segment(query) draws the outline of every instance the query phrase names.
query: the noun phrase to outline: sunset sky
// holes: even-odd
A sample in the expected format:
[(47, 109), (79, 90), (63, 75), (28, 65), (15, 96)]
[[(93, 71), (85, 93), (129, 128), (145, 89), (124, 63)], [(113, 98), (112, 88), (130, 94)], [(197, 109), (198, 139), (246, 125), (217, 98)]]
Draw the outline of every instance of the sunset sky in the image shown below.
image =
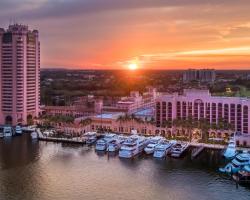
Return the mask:
[(250, 69), (250, 0), (0, 0), (0, 27), (6, 28), (11, 21), (26, 24), (32, 29), (38, 29), (40, 33), (41, 49), (41, 67), (54, 67), (79, 68), (118, 69), (126, 68), (132, 63), (137, 63), (141, 69), (172, 69), (195, 68), (242, 69)]

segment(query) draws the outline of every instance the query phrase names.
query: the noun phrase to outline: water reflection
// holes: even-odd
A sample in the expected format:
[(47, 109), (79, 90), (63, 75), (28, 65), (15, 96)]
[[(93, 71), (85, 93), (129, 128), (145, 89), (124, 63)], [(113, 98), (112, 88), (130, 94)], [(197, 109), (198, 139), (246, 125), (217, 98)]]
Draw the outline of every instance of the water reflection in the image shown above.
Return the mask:
[(71, 145), (63, 145), (58, 143), (40, 142), (32, 142), (27, 134), (21, 137), (11, 138), (7, 140), (0, 140), (0, 200), (13, 199), (32, 199), (39, 200), (52, 199), (56, 200), (63, 199), (105, 199), (122, 199), (120, 200), (131, 199), (141, 200), (150, 199), (189, 200), (211, 199), (215, 200), (238, 199), (245, 200), (250, 198), (250, 188), (241, 186), (237, 189), (235, 184), (230, 178), (219, 175), (217, 172), (218, 167), (223, 164), (219, 151), (204, 151), (197, 159), (192, 160), (189, 152), (181, 159), (166, 158), (168, 159), (153, 159), (152, 156), (146, 155), (137, 156), (133, 159), (120, 159), (116, 153), (111, 153), (95, 152), (94, 147)]
[(39, 157), (39, 143), (37, 142), (32, 142), (26, 134), (23, 138), (16, 137), (10, 138), (5, 138), (2, 140), (0, 140), (0, 168), (4, 170), (16, 167), (19, 167), (27, 165), (31, 162), (35, 162)]

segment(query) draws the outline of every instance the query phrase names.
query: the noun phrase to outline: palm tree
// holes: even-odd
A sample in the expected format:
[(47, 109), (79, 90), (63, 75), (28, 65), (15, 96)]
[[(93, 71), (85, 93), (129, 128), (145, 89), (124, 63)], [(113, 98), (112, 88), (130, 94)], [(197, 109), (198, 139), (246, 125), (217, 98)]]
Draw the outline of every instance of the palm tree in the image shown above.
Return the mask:
[(134, 119), (137, 123), (141, 124), (139, 123), (144, 123), (143, 119), (136, 117)]
[(124, 116), (122, 115), (120, 115), (116, 120), (118, 123), (119, 121), (119, 132), (120, 130), (121, 124), (124, 120)]
[(121, 115), (115, 120), (119, 122), (120, 122), (124, 120), (124, 119), (123, 115)]
[(210, 130), (211, 126), (207, 119), (202, 118), (200, 119), (199, 119), (198, 123), (198, 127), (201, 131), (202, 141), (207, 142), (208, 140), (208, 131)]
[(184, 119), (184, 123), (183, 126), (187, 131), (189, 138), (190, 143), (192, 139), (192, 131), (195, 127), (195, 123), (196, 124), (194, 120), (190, 115), (185, 121)]
[(165, 120), (163, 121), (161, 126), (164, 128), (171, 128), (172, 124), (172, 122), (168, 120)]
[(224, 130), (225, 128), (225, 123), (226, 123), (224, 119), (223, 118), (219, 118), (218, 120), (217, 127), (219, 130)]
[(216, 123), (212, 123), (211, 125), (211, 129), (216, 130), (218, 130), (218, 125)]
[(177, 127), (181, 129), (182, 133), (184, 128), (185, 129), (186, 129), (188, 125), (187, 126), (186, 120), (182, 119), (174, 119), (172, 124), (175, 129), (177, 128)]
[(85, 119), (80, 121), (80, 124), (84, 126), (88, 125), (92, 123), (92, 119), (91, 118), (87, 118)]
[(29, 125), (33, 125), (34, 122), (32, 116), (30, 115), (28, 115), (27, 120), (27, 124)]

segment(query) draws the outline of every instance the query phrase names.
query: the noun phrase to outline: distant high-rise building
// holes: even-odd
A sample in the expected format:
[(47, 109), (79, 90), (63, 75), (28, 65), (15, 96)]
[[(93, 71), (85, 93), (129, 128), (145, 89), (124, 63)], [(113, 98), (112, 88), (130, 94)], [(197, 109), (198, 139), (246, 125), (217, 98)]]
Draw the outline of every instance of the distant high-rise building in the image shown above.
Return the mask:
[(39, 115), (40, 95), (40, 44), (37, 30), (30, 31), (26, 25), (15, 24), (8, 27), (7, 31), (0, 27), (0, 124), (10, 124), (14, 125), (19, 124), (26, 124), (28, 120)]
[(203, 69), (199, 70), (193, 69), (188, 69), (188, 70), (184, 72), (183, 77), (183, 82), (187, 83), (192, 81), (196, 81), (208, 83), (213, 83), (215, 80), (215, 75), (216, 77), (215, 70), (213, 69)]

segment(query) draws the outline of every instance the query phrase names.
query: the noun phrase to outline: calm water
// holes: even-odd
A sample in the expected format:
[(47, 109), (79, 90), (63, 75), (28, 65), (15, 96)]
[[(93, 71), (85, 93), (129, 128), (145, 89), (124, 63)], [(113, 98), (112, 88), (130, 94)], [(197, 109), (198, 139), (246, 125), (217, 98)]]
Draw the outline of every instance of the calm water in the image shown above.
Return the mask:
[(143, 155), (133, 160), (122, 160), (115, 156), (99, 155), (95, 153), (94, 149), (80, 146), (67, 146), (60, 144), (41, 142), (32, 142), (27, 135), (22, 136), (6, 140), (0, 140), (0, 200), (24, 199), (33, 200), (44, 200), (51, 199), (55, 200), (64, 199), (111, 200), (109, 199), (134, 200), (147, 200), (151, 199), (168, 200), (227, 200), (231, 199), (250, 200), (250, 188), (239, 186), (237, 189), (234, 182), (227, 177), (221, 176), (217, 173), (220, 157), (220, 153), (215, 151), (205, 152), (198, 158), (194, 161), (190, 161), (190, 155), (188, 154), (182, 159), (178, 159), (156, 160), (149, 156)]

